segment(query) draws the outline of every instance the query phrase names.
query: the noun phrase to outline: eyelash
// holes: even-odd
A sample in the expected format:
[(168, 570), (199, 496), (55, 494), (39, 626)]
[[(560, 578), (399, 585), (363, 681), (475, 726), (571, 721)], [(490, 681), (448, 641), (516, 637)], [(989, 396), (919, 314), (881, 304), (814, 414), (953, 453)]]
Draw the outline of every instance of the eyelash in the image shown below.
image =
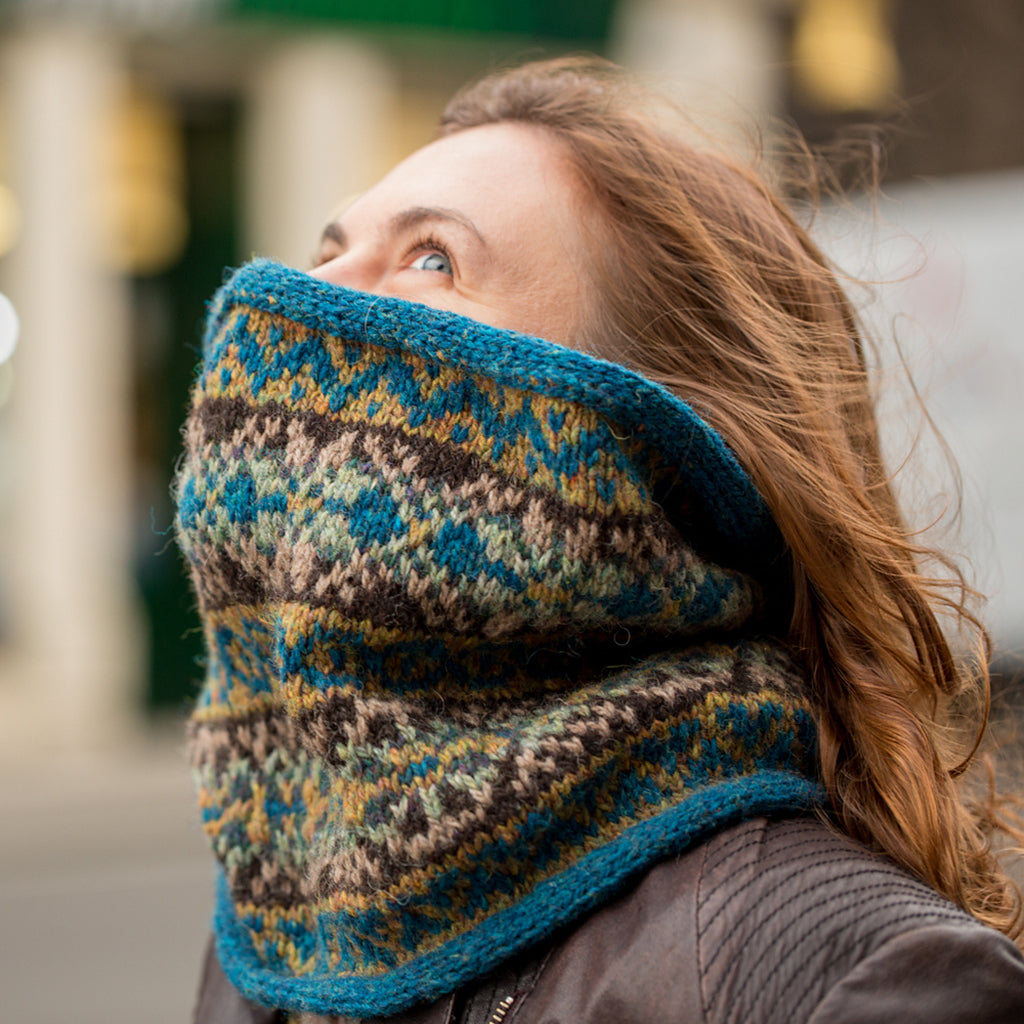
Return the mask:
[(456, 263), (449, 248), (434, 235), (428, 234), (412, 244), (409, 248), (406, 258), (421, 254), (425, 252), (436, 251), (447, 259), (453, 270), (456, 270)]
[[(429, 234), (420, 238), (409, 246), (405, 258), (431, 251), (436, 251), (445, 257), (454, 270), (456, 267), (456, 263), (448, 246), (442, 242), (434, 235)], [(324, 247), (315, 252), (309, 262), (312, 270), (330, 261), (336, 255), (325, 252)]]

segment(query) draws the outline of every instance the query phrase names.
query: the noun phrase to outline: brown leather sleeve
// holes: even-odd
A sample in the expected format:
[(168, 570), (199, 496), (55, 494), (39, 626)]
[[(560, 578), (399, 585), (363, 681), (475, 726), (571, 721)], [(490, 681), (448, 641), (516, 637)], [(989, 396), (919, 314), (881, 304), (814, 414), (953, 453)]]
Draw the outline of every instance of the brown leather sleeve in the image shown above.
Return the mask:
[(905, 934), (887, 943), (856, 967), (829, 992), (810, 1019), (810, 1024), (918, 1024), (1024, 1024), (1024, 968), (1009, 942), (991, 930), (936, 926)]
[(704, 1009), (709, 1023), (732, 1022), (739, 1024), (880, 1024), (884, 1021), (960, 1024), (987, 1022), (1024, 1024), (1024, 960), (1008, 939), (983, 925), (901, 869), (815, 821), (806, 819), (781, 822), (751, 821), (708, 842), (697, 902), (697, 927)]

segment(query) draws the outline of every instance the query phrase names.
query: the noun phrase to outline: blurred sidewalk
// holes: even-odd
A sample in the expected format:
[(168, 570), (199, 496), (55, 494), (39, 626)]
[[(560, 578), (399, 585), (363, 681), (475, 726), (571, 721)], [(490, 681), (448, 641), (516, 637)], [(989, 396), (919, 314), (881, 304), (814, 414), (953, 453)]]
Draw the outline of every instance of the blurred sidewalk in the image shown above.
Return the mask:
[(180, 726), (167, 722), (121, 749), (67, 763), (28, 760), (20, 764), (5, 763), (0, 770), (0, 996), (3, 1020), (52, 1024), (184, 1024), (189, 1021), (212, 904), (213, 862), (198, 824)]

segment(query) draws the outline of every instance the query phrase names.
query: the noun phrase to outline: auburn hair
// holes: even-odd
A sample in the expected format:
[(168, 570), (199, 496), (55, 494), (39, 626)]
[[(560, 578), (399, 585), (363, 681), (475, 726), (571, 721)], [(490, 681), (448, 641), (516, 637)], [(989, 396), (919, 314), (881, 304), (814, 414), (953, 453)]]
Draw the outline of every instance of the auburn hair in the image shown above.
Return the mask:
[[(755, 172), (717, 154), (699, 150), (668, 133), (638, 99), (638, 87), (621, 69), (593, 58), (563, 58), (498, 72), (457, 93), (441, 117), (441, 136), (482, 125), (513, 121), (553, 133), (602, 216), (592, 249), (594, 308), (586, 332), (590, 349), (660, 382), (685, 399), (723, 435), (762, 493), (787, 544), (792, 601), (787, 638), (806, 666), (817, 708), (821, 773), (835, 821), (846, 833), (887, 855), (983, 921), (1021, 939), (1020, 895), (990, 848), (998, 801), (971, 804), (957, 781), (986, 729), (988, 709), (988, 637), (968, 605), (973, 595), (952, 559), (919, 543), (902, 519), (882, 458), (862, 332), (836, 274), (785, 204)], [(973, 658), (956, 657), (942, 624), (972, 639)]]

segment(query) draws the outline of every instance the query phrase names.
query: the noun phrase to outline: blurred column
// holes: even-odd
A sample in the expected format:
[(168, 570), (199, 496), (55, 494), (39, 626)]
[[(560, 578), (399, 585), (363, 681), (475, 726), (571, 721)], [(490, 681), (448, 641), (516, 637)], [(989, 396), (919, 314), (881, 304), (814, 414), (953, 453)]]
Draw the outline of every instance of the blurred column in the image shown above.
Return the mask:
[(22, 341), (14, 358), (15, 384), (10, 410), (15, 483), (10, 536), (4, 538), (13, 589), (11, 605), (13, 670), (0, 688), (0, 733), (5, 753), (82, 750), (100, 747), (122, 732), (138, 698), (138, 645), (130, 573), (130, 379), (127, 294), (124, 281), (104, 267), (103, 168), (120, 57), (115, 47), (91, 31), (53, 26), (9, 38), (3, 51), (12, 144), (11, 186), (23, 209), (24, 233), (7, 260), (5, 281), (22, 320)]
[(247, 250), (304, 268), (315, 251), (322, 228), (341, 202), (371, 185), (385, 169), (382, 165), (396, 106), (397, 87), (389, 62), (369, 46), (345, 37), (295, 37), (275, 49), (255, 71), (248, 97), (245, 150)]
[(612, 58), (647, 77), (655, 88), (675, 100), (699, 125), (719, 136), (740, 137), (750, 120), (760, 121), (780, 111), (785, 50), (776, 25), (777, 0), (622, 0), (611, 40)]

